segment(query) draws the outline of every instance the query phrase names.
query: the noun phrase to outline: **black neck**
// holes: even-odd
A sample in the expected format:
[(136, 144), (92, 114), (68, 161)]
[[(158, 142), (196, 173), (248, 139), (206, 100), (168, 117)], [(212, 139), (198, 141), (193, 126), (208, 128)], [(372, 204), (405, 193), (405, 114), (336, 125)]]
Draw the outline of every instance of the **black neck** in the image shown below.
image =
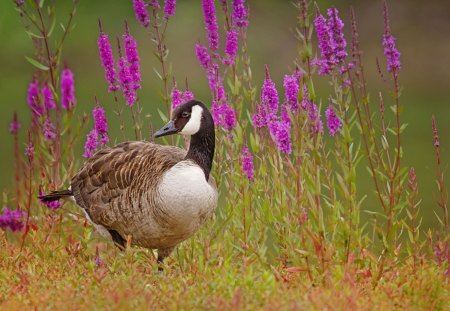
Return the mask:
[(193, 161), (202, 168), (204, 172), (206, 180), (209, 180), (210, 171), (211, 171), (215, 148), (215, 135), (214, 126), (201, 129), (197, 134), (191, 136), (190, 144), (188, 152), (185, 158)]

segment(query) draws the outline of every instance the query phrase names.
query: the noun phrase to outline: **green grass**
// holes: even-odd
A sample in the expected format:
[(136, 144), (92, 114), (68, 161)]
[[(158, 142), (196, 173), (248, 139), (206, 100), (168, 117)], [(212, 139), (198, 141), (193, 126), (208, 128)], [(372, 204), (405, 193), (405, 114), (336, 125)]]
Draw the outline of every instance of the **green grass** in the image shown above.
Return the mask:
[[(1, 238), (0, 267), (0, 308), (4, 310), (36, 309), (41, 310), (84, 310), (88, 309), (129, 310), (167, 309), (176, 310), (248, 310), (252, 309), (291, 310), (347, 310), (351, 309), (366, 310), (449, 310), (450, 286), (443, 270), (438, 268), (433, 261), (424, 258), (414, 270), (410, 261), (406, 260), (385, 274), (375, 289), (369, 274), (352, 263), (332, 267), (315, 282), (311, 282), (302, 269), (288, 268), (278, 265), (267, 266), (251, 258), (237, 255), (235, 250), (227, 248), (219, 242), (209, 252), (204, 248), (206, 235), (200, 233), (184, 243), (168, 260), (163, 272), (158, 272), (154, 259), (148, 250), (133, 248), (121, 253), (110, 243), (106, 243), (97, 236), (91, 235), (92, 229), (83, 225), (83, 221), (66, 220), (61, 227), (56, 217), (53, 230), (48, 225), (31, 232), (21, 252), (19, 243)], [(103, 264), (98, 268), (94, 262), (96, 245), (100, 248), (100, 254)]]

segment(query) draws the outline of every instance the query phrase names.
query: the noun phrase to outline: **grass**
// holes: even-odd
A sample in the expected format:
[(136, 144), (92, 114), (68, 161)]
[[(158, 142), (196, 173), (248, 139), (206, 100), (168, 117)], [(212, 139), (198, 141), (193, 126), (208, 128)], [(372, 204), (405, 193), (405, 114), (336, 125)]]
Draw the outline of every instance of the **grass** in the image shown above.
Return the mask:
[[(374, 288), (369, 274), (354, 263), (333, 266), (316, 281), (312, 282), (305, 276), (305, 271), (296, 267), (269, 266), (237, 256), (230, 257), (229, 249), (213, 250), (208, 258), (204, 258), (201, 239), (204, 235), (194, 237), (195, 242), (186, 241), (168, 261), (163, 272), (158, 272), (155, 262), (147, 250), (132, 248), (123, 254), (110, 243), (103, 242), (80, 220), (64, 222), (61, 233), (58, 228), (51, 234), (51, 238), (44, 242), (48, 227), (31, 232), (25, 247), (21, 252), (19, 244), (1, 239), (0, 266), (0, 307), (5, 310), (36, 309), (40, 310), (83, 309), (100, 309), (121, 310), (133, 308), (137, 310), (154, 309), (190, 310), (194, 309), (245, 310), (256, 309), (285, 310), (289, 309), (316, 310), (332, 309), (337, 310), (392, 310), (396, 309), (409, 310), (445, 310), (449, 308), (450, 290), (444, 272), (432, 261), (425, 259), (414, 269), (411, 260), (406, 260), (385, 274), (379, 284)], [(100, 255), (103, 263), (99, 266), (95, 263), (95, 247), (100, 247)], [(177, 258), (187, 257), (179, 262)]]
[[(153, 251), (132, 247), (130, 236), (126, 251), (122, 252), (96, 234), (73, 203), (65, 202), (62, 206), (46, 206), (37, 200), (37, 194), (67, 187), (81, 163), (73, 150), (84, 142), (78, 133), (90, 125), (86, 112), (80, 118), (76, 112), (79, 106), (63, 110), (60, 105), (62, 95), (60, 82), (62, 43), (73, 29), (70, 25), (75, 14), (76, 0), (60, 37), (52, 37), (48, 27), (56, 15), (51, 4), (45, 8), (32, 1), (18, 9), (28, 32), (33, 31), (36, 70), (34, 78), (39, 87), (50, 84), (57, 109), (46, 108), (41, 115), (34, 114), (31, 122), (21, 128), (27, 132), (27, 154), (23, 155), (18, 132), (13, 130), (15, 162), (15, 187), (4, 194), (3, 205), (17, 207), (19, 226), (12, 226), (5, 208), (0, 221), (0, 285), (0, 306), (4, 309), (278, 309), (368, 309), (449, 309), (449, 253), (448, 194), (445, 177), (444, 149), (440, 147), (439, 126), (433, 119), (433, 137), (436, 162), (437, 206), (420, 206), (421, 198), (415, 168), (404, 165), (409, 155), (404, 148), (400, 68), (392, 58), (398, 57), (394, 39), (389, 40), (390, 57), (379, 65), (380, 76), (386, 87), (374, 96), (368, 94), (355, 17), (352, 10), (350, 52), (338, 61), (316, 47), (315, 16), (322, 13), (309, 7), (307, 1), (295, 2), (299, 17), (296, 33), (299, 52), (286, 76), (294, 87), (280, 86), (283, 82), (272, 80), (268, 66), (264, 77), (253, 77), (245, 27), (238, 29), (230, 23), (232, 12), (222, 8), (222, 30), (238, 30), (240, 41), (236, 62), (222, 63), (220, 58), (232, 56), (206, 48), (212, 60), (204, 65), (211, 92), (211, 110), (215, 110), (216, 150), (212, 173), (219, 187), (220, 201), (214, 216), (195, 236), (182, 243), (166, 261), (163, 272), (158, 271)], [(161, 81), (161, 104), (157, 113), (165, 121), (170, 113), (174, 90), (185, 93), (192, 81), (175, 84), (165, 34), (168, 21), (154, 8), (151, 24), (145, 31), (151, 37), (158, 66), (152, 68)], [(118, 141), (148, 136), (139, 100), (129, 110), (119, 91), (110, 96), (114, 99), (114, 118), (108, 117), (109, 128), (119, 128), (121, 135), (110, 140)], [(425, 233), (422, 229), (419, 208), (434, 213), (441, 224)], [(316, 57), (329, 67), (321, 79), (329, 84), (324, 90), (316, 82), (319, 74)], [(369, 196), (359, 182), (363, 171), (373, 182), (373, 195)], [(54, 124), (54, 135), (44, 135), (44, 124)], [(385, 36), (391, 32), (385, 3)], [(335, 133), (329, 129), (330, 111), (334, 113)], [(182, 146), (183, 139), (177, 138), (166, 142)], [(247, 166), (243, 166), (243, 150), (247, 150)], [(340, 19), (338, 11), (332, 11), (335, 21)], [(284, 90), (295, 95), (283, 98)], [(334, 33), (341, 33), (338, 22)], [(317, 91), (328, 94), (319, 98)], [(321, 31), (332, 37), (332, 31)]]

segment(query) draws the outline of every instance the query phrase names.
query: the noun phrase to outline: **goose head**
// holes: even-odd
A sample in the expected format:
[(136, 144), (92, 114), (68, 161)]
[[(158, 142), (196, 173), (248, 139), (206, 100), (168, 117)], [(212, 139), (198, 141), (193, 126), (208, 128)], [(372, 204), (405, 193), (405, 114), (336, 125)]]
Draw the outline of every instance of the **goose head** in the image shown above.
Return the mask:
[(155, 138), (179, 133), (180, 134), (191, 136), (196, 136), (207, 132), (214, 131), (214, 123), (210, 113), (204, 104), (196, 100), (191, 100), (178, 106), (172, 113), (170, 121), (158, 131), (154, 135)]

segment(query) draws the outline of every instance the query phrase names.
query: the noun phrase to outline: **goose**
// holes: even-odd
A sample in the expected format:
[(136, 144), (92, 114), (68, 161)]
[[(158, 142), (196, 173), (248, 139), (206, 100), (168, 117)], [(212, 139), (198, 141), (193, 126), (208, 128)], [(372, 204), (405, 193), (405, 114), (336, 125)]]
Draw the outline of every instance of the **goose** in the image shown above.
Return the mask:
[(157, 261), (160, 265), (179, 243), (189, 238), (212, 216), (218, 201), (218, 194), (214, 179), (210, 175), (215, 147), (215, 131), (213, 119), (210, 112), (201, 101), (191, 100), (174, 109), (169, 122), (154, 134), (155, 138), (179, 133), (191, 137), (188, 151), (174, 146), (162, 145), (144, 141), (127, 141), (112, 147), (106, 147), (98, 151), (84, 163), (79, 171), (73, 176), (69, 189), (53, 192), (39, 198), (46, 203), (70, 196), (85, 213), (86, 217), (101, 235), (111, 239), (121, 249), (125, 248), (127, 238), (131, 235), (131, 244), (158, 251)]

